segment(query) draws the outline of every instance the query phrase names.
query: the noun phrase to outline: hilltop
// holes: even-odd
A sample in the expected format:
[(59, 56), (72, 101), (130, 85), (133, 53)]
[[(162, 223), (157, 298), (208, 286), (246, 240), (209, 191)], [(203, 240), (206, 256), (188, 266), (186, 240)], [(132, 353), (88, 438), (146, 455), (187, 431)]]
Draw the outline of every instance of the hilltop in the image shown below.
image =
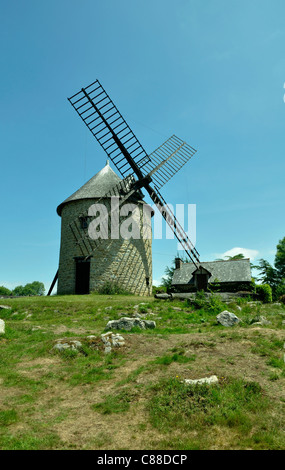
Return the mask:
[[(181, 449), (284, 449), (284, 414), (285, 390), (284, 338), (285, 304), (264, 304), (241, 299), (225, 304), (218, 298), (213, 298), (207, 303), (202, 300), (193, 304), (188, 301), (154, 299), (150, 297), (87, 295), (79, 296), (29, 297), (13, 299), (1, 299), (0, 303), (11, 308), (0, 310), (0, 318), (5, 321), (5, 334), (0, 335), (0, 398), (0, 449)], [(118, 319), (123, 316), (155, 321), (156, 328), (142, 330), (137, 327), (130, 331), (119, 331), (125, 343), (106, 354), (101, 339), (108, 321)], [(217, 322), (216, 315), (225, 310), (229, 310), (238, 316), (242, 322), (232, 327), (224, 327)], [(184, 379), (197, 379), (214, 375), (218, 377), (218, 384), (193, 386), (185, 385)], [(53, 348), (59, 340), (66, 342), (79, 341), (82, 348), (59, 351)]]

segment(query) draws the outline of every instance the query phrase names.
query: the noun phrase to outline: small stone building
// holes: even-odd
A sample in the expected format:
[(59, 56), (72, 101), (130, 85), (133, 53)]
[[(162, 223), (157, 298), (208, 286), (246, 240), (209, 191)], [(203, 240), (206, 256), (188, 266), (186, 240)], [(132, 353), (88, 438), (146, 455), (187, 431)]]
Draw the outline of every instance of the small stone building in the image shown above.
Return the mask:
[(193, 292), (201, 290), (205, 291), (209, 288), (214, 291), (226, 292), (249, 291), (251, 290), (251, 274), (250, 259), (245, 259), (205, 262), (201, 262), (198, 269), (193, 263), (184, 263), (180, 258), (176, 258), (175, 263), (175, 271), (172, 279), (171, 292)]
[[(97, 247), (90, 257), (83, 256), (79, 246), (74, 237), (70, 225), (83, 213), (88, 214), (90, 206), (99, 202), (107, 207), (110, 215), (111, 199), (104, 196), (122, 180), (110, 167), (108, 160), (106, 166), (78, 190), (57, 207), (57, 212), (61, 219), (61, 241), (58, 278), (57, 293), (61, 295), (68, 294), (87, 294), (98, 289), (107, 283), (115, 284), (137, 295), (152, 295), (152, 248), (151, 225), (151, 210), (142, 210), (148, 205), (143, 201), (141, 192), (136, 193), (129, 202), (135, 203), (138, 208), (140, 216), (138, 222), (140, 233), (140, 238), (122, 238), (119, 231), (119, 237), (114, 239), (110, 237), (101, 240)], [(84, 237), (87, 220), (82, 218), (82, 235)], [(120, 216), (119, 223), (127, 218)], [(93, 217), (88, 217), (89, 224)], [(142, 216), (144, 212), (144, 220)]]

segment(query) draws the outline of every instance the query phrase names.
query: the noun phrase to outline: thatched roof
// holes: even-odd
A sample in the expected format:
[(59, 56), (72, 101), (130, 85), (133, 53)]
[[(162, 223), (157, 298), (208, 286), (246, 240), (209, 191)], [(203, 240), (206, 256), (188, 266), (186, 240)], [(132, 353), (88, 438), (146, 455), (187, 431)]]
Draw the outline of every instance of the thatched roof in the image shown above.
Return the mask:
[(61, 212), (64, 205), (70, 202), (77, 200), (99, 198), (103, 197), (103, 196), (122, 180), (112, 169), (109, 164), (109, 161), (107, 160), (105, 167), (94, 176), (88, 181), (79, 189), (69, 197), (65, 200), (57, 207), (57, 211), (58, 215), (61, 215)]

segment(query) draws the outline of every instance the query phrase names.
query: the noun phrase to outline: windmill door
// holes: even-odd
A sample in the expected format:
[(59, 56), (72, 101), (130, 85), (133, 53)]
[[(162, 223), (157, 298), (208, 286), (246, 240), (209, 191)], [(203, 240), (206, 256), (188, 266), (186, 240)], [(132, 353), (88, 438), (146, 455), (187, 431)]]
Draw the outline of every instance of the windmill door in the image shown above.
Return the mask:
[(90, 260), (85, 260), (77, 259), (76, 262), (76, 268), (75, 289), (75, 294), (79, 295), (88, 294), (89, 294), (90, 290), (89, 283), (90, 285)]

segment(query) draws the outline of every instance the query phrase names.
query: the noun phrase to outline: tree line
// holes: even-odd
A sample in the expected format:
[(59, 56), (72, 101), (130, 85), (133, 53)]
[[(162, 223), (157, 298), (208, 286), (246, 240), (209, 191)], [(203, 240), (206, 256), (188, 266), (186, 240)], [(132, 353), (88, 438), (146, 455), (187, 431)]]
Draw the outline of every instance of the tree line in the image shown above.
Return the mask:
[(45, 288), (43, 283), (38, 281), (34, 281), (34, 282), (26, 284), (25, 286), (20, 285), (11, 290), (4, 286), (0, 286), (0, 296), (36, 296), (41, 296), (45, 294)]

